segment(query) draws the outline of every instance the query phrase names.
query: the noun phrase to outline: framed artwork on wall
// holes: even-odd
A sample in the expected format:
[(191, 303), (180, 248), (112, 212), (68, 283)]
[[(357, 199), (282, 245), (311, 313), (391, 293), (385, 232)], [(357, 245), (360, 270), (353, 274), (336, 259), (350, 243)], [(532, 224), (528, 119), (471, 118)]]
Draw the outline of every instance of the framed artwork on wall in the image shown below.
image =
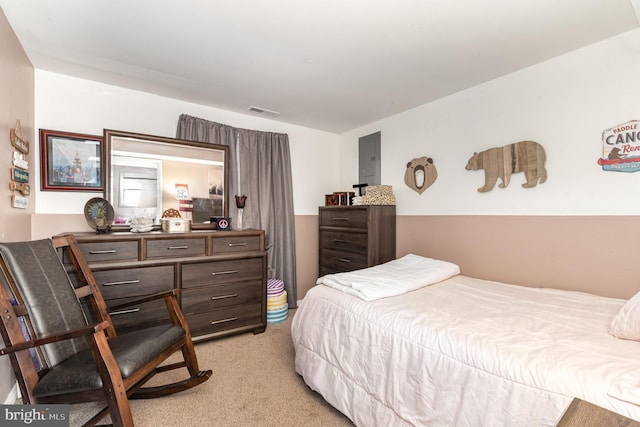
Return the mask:
[(82, 134), (60, 131), (40, 129), (41, 176), (41, 189), (53, 191), (84, 191), (99, 192), (104, 190), (104, 173), (103, 166), (104, 150), (101, 136)]

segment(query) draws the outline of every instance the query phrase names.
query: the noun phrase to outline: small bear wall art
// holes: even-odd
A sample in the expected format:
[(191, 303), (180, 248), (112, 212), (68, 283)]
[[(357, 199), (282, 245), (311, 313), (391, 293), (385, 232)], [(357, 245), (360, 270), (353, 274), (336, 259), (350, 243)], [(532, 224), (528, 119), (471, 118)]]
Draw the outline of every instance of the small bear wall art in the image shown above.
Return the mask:
[(405, 184), (410, 188), (421, 194), (437, 180), (437, 171), (431, 157), (421, 157), (419, 158), (415, 158), (408, 162), (404, 177)]
[(524, 172), (526, 181), (521, 187), (528, 188), (533, 188), (539, 183), (544, 183), (547, 178), (547, 172), (545, 167), (546, 155), (544, 148), (538, 143), (534, 141), (521, 141), (501, 147), (496, 147), (474, 154), (469, 160), (466, 166), (466, 170), (478, 170), (483, 169), (485, 173), (485, 181), (483, 186), (478, 188), (478, 192), (487, 192), (493, 189), (499, 177), (501, 179), (500, 188), (508, 186), (513, 173)]

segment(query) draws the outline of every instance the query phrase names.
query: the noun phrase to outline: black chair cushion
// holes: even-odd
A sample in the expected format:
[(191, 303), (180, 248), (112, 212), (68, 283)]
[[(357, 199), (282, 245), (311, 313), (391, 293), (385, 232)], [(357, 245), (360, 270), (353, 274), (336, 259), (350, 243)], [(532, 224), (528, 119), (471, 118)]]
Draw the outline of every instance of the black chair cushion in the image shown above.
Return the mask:
[[(108, 341), (121, 372), (122, 377), (126, 378), (135, 373), (155, 357), (185, 336), (185, 332), (182, 327), (172, 324), (163, 324), (120, 335)], [(65, 360), (54, 367), (42, 378), (34, 390), (34, 397), (39, 398), (64, 393), (81, 392), (102, 389), (103, 384), (90, 350), (85, 350)]]

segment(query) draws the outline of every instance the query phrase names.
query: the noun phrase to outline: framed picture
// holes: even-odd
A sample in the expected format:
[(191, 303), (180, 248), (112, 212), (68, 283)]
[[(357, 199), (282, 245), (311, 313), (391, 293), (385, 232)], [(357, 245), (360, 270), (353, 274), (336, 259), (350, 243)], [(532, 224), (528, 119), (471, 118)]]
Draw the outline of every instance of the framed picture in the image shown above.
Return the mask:
[(103, 166), (104, 150), (101, 136), (81, 134), (43, 129), (40, 131), (41, 175), (41, 190), (64, 191), (89, 191), (96, 192), (103, 191), (105, 180)]

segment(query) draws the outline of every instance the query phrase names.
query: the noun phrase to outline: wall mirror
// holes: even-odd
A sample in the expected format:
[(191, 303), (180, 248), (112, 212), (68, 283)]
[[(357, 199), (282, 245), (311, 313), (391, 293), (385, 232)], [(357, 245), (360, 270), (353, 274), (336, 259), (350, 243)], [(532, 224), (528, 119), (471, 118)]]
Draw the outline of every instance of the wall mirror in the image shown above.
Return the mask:
[(114, 230), (128, 230), (132, 223), (142, 218), (152, 223), (155, 229), (159, 228), (160, 220), (164, 212), (179, 213), (181, 218), (192, 219), (192, 229), (211, 229), (215, 226), (209, 222), (212, 216), (228, 216), (228, 150), (227, 146), (105, 129), (103, 142), (105, 149), (104, 167), (106, 171), (105, 190), (104, 196), (113, 206), (115, 213)]

